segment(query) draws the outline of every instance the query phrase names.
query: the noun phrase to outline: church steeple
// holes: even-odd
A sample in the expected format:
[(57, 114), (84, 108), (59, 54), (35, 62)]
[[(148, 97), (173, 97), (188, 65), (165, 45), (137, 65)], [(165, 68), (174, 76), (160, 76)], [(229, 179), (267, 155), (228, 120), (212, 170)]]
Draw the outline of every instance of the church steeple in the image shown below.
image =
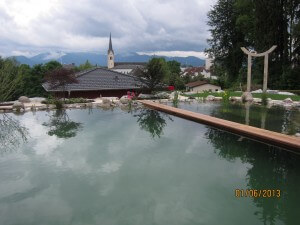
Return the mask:
[(110, 34), (109, 44), (108, 55), (110, 51), (113, 53), (114, 53), (112, 46), (111, 33)]
[(114, 67), (114, 52), (112, 46), (111, 34), (110, 32), (109, 45), (107, 59), (107, 65), (108, 69), (110, 69)]

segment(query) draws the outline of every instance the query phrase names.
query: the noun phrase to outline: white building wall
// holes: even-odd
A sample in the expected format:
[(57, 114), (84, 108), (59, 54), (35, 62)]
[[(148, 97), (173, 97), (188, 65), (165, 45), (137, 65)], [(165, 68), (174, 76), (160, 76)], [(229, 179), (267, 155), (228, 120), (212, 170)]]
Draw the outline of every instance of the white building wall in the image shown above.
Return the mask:
[(210, 70), (211, 67), (213, 63), (213, 59), (211, 58), (206, 58), (205, 61), (205, 68), (206, 70)]
[(114, 53), (110, 51), (107, 56), (107, 68), (110, 69), (114, 67)]
[(216, 85), (209, 84), (206, 84), (202, 85), (188, 89), (192, 92), (201, 92), (208, 91), (215, 92), (221, 90), (221, 87)]
[(125, 74), (129, 74), (132, 70), (133, 69), (111, 69), (114, 71), (119, 72)]

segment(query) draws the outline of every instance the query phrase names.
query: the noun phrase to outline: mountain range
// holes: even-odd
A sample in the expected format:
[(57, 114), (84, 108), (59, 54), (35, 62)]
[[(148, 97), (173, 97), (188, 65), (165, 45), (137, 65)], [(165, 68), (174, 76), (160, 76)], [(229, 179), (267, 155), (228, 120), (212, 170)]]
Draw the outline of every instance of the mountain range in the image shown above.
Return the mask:
[[(32, 57), (20, 56), (13, 56), (19, 63), (23, 64), (27, 64), (31, 66), (37, 64), (46, 63), (52, 60), (56, 60), (64, 64), (69, 64), (74, 63), (75, 65), (79, 65), (84, 63), (88, 60), (92, 65), (107, 66), (107, 55), (97, 53), (85, 52), (72, 52), (68, 53), (48, 52), (46, 53), (42, 53)], [(181, 65), (203, 66), (205, 62), (204, 60), (193, 56), (185, 57), (176, 57), (156, 56), (142, 55), (135, 53), (128, 54), (119, 54), (115, 55), (115, 62), (147, 62), (153, 57), (163, 57), (168, 61), (175, 60), (181, 63)]]

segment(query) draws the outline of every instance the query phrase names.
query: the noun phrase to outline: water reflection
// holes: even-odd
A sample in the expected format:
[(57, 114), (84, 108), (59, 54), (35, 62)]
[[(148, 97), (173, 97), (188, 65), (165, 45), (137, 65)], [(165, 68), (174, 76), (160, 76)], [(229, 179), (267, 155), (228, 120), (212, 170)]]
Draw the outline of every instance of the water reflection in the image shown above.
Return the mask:
[(56, 110), (53, 114), (49, 116), (49, 122), (47, 122), (43, 123), (43, 125), (48, 127), (49, 128), (48, 135), (52, 136), (54, 135), (58, 137), (58, 138), (62, 138), (66, 139), (68, 138), (75, 137), (77, 133), (82, 127), (82, 123), (75, 122), (70, 119), (66, 111), (67, 110)]
[[(245, 138), (240, 141), (235, 141), (240, 138), (235, 135), (212, 128), (209, 128), (206, 135), (215, 148), (215, 153), (226, 160), (233, 161), (239, 159), (244, 163), (249, 163), (251, 166), (247, 172), (246, 180), (248, 189), (281, 189), (281, 198), (253, 198), (252, 200), (258, 209), (255, 213), (264, 224), (275, 224), (278, 219), (285, 222), (283, 224), (294, 224), (299, 217), (299, 213), (295, 204), (300, 198), (299, 194), (300, 178), (300, 167), (299, 163), (300, 157), (296, 155), (286, 152), (274, 147), (263, 144), (258, 142), (254, 142)], [(298, 179), (295, 179), (295, 174), (297, 174)]]
[(1, 114), (0, 117), (0, 153), (12, 151), (16, 149), (22, 142), (26, 142), (28, 137), (29, 133), (27, 128), (21, 125), (20, 121), (7, 114)]
[(143, 109), (139, 111), (138, 114), (135, 114), (134, 117), (137, 117), (137, 121), (141, 129), (142, 129), (150, 133), (153, 139), (154, 138), (157, 136), (159, 139), (163, 133), (163, 130), (167, 123), (166, 122), (165, 118), (169, 119), (169, 120), (173, 121), (171, 117), (166, 114), (163, 114), (157, 111), (149, 109)]
[[(260, 106), (251, 104), (221, 104), (218, 106), (214, 107), (210, 114), (212, 116), (236, 122), (245, 124), (286, 134), (292, 135), (300, 131), (300, 115), (299, 111), (290, 109), (285, 109), (282, 107), (276, 107), (268, 108), (264, 106)], [(201, 111), (191, 109), (189, 110), (200, 112), (201, 114)], [(181, 107), (185, 109), (185, 106)]]

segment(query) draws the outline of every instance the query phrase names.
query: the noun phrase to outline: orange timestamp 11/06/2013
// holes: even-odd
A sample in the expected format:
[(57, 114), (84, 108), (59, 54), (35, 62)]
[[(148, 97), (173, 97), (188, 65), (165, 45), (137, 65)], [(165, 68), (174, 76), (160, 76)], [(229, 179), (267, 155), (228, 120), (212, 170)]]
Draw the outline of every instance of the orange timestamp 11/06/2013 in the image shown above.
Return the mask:
[(281, 190), (279, 189), (235, 189), (235, 197), (239, 198), (242, 197), (263, 198), (280, 198), (281, 194)]

